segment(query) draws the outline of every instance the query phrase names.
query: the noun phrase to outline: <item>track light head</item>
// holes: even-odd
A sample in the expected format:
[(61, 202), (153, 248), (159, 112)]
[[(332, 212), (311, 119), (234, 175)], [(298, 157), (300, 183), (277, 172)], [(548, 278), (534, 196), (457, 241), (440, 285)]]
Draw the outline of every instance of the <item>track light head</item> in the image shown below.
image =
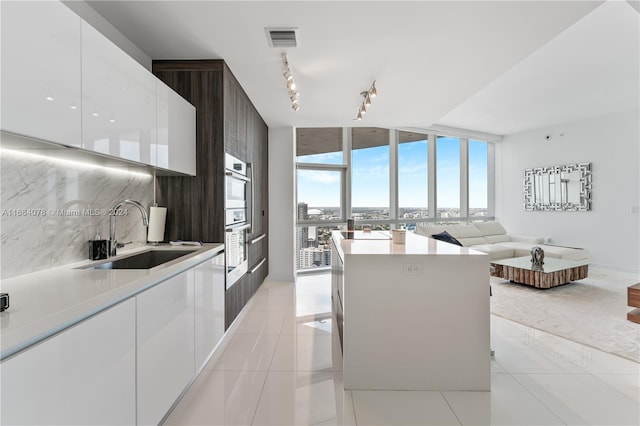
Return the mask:
[(377, 97), (377, 90), (375, 86), (375, 80), (372, 84), (371, 89), (370, 87), (369, 94), (372, 99), (373, 98)]
[(291, 103), (291, 106), (294, 111), (298, 111), (299, 109), (298, 98), (299, 100), (299, 93), (296, 89), (296, 85), (294, 81), (292, 73), (289, 67), (288, 61), (286, 53), (282, 53), (282, 72), (287, 82), (287, 87)]
[(371, 99), (377, 96), (377, 90), (375, 86), (375, 79), (369, 90), (360, 93), (363, 99), (360, 107), (359, 107), (357, 116), (353, 121), (358, 121), (362, 119), (363, 114), (367, 112), (365, 108), (371, 106), (372, 102)]

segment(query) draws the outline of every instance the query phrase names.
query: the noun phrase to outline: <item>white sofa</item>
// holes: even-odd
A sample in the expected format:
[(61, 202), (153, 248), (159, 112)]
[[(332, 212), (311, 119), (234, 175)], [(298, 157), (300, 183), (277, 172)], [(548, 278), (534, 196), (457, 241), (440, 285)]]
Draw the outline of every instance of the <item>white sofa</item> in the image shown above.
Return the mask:
[(584, 249), (547, 245), (543, 244), (544, 238), (540, 237), (510, 235), (499, 222), (479, 222), (470, 224), (458, 225), (417, 224), (415, 233), (429, 237), (436, 234), (446, 231), (461, 243), (463, 247), (468, 247), (488, 254), (492, 260), (525, 256), (529, 256), (532, 246), (538, 246), (543, 249), (546, 257), (574, 260), (589, 260), (589, 251)]

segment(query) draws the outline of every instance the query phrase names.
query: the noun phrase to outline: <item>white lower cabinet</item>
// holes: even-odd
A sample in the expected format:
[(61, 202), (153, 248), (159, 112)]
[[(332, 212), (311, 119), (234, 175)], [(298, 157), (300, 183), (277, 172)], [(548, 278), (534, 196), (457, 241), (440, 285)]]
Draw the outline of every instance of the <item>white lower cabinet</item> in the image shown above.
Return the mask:
[(137, 316), (137, 425), (157, 425), (189, 382), (195, 373), (194, 354), (194, 270), (190, 269), (163, 282), (136, 296)]
[(211, 352), (222, 338), (224, 333), (225, 311), (225, 281), (224, 254), (220, 254), (194, 268), (195, 276), (195, 365), (197, 370), (205, 362)]
[(0, 363), (1, 389), (1, 425), (44, 424), (85, 425), (91, 424), (130, 425), (135, 423), (136, 412), (135, 353), (135, 299), (129, 299), (45, 341), (30, 349)]
[(157, 425), (193, 378), (196, 372), (223, 337), (224, 331), (225, 270), (223, 252), (200, 264), (168, 279), (2, 362), (0, 366), (0, 425), (38, 424), (93, 425)]

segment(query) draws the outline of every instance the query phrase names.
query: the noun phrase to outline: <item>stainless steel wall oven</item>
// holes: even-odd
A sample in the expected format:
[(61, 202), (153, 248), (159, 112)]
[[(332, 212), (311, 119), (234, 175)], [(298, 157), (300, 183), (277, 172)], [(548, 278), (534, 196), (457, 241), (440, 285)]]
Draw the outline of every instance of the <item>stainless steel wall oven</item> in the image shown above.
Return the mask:
[(225, 155), (225, 246), (227, 275), (226, 284), (227, 289), (240, 279), (247, 271), (248, 265), (248, 257), (247, 236), (251, 226), (249, 222), (248, 211), (248, 202), (250, 198), (248, 191), (252, 190), (248, 173), (250, 169), (246, 163), (228, 154)]

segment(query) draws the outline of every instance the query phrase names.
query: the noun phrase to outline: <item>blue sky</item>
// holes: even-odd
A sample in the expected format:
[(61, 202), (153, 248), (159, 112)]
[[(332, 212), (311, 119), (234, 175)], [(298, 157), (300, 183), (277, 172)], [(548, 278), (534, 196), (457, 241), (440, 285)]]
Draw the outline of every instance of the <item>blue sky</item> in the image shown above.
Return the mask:
[[(352, 155), (352, 207), (389, 207), (389, 146), (353, 150)], [(399, 207), (427, 207), (427, 141), (418, 141), (398, 144)], [(459, 144), (457, 138), (439, 138), (437, 148), (437, 161), (438, 203), (439, 207), (459, 207)], [(298, 202), (306, 202), (311, 206), (338, 206), (340, 192), (340, 173), (334, 172), (299, 170), (298, 175)], [(487, 164), (486, 165), (487, 152), (486, 143), (469, 141), (469, 164), (470, 207), (486, 208)], [(342, 152), (299, 157), (300, 162), (338, 164), (342, 164)]]

